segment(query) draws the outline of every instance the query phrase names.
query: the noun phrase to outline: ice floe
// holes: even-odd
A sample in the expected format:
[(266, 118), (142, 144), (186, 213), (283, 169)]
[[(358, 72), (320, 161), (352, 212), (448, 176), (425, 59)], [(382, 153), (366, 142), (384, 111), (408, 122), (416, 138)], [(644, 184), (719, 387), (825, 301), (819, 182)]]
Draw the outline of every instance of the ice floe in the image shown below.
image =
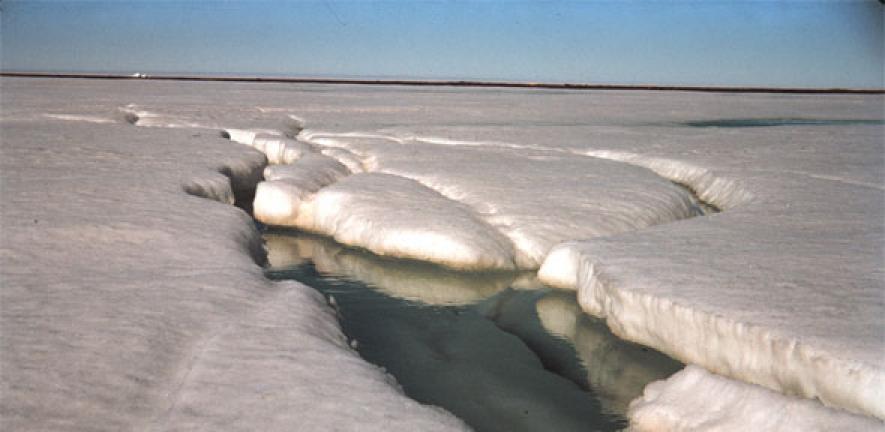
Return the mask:
[(650, 431), (658, 432), (679, 431), (774, 431), (778, 432), (847, 431), (881, 431), (883, 426), (881, 422), (868, 417), (848, 414), (838, 410), (823, 408), (814, 401), (787, 396), (761, 387), (732, 380), (712, 374), (696, 366), (689, 366), (666, 380), (653, 383), (646, 388), (643, 396), (635, 401), (630, 407), (631, 429), (637, 432)]
[[(880, 189), (857, 185), (884, 168), (874, 161), (881, 152), (882, 127), (870, 126), (838, 128), (838, 135), (793, 128), (745, 132), (746, 146), (733, 148), (729, 158), (714, 152), (686, 157), (723, 172), (724, 177), (741, 178), (742, 188), (752, 191), (753, 199), (717, 215), (680, 224), (591, 241), (560, 244), (548, 257), (540, 273), (542, 280), (562, 286), (576, 286), (581, 305), (589, 313), (605, 318), (616, 334), (660, 350), (687, 363), (693, 363), (727, 377), (758, 384), (783, 393), (818, 399), (827, 405), (885, 419), (883, 400), (885, 373), (882, 369), (882, 246), (885, 241), (881, 219), (883, 196)], [(841, 161), (843, 181), (804, 174), (818, 157)], [(804, 165), (788, 164), (790, 158), (762, 146), (781, 140), (785, 150), (798, 145), (816, 150), (816, 157), (798, 152), (796, 160), (807, 159)], [(755, 160), (746, 148), (757, 148), (766, 155), (753, 166), (741, 160)], [(724, 194), (710, 199), (727, 205), (731, 194), (726, 187)], [(633, 159), (637, 164), (660, 159), (648, 155)], [(821, 164), (820, 175), (834, 169)]]
[(589, 238), (633, 230), (686, 218), (695, 214), (690, 193), (646, 169), (592, 157), (569, 154), (553, 154), (532, 150), (509, 151), (485, 147), (480, 144), (453, 148), (449, 145), (428, 144), (420, 139), (400, 138), (383, 139), (376, 135), (311, 133), (304, 138), (312, 142), (342, 145), (355, 152), (372, 155), (372, 170), (413, 179), (455, 201), (462, 202), (475, 209), (484, 220), (508, 237), (518, 250), (517, 263), (520, 268), (538, 268), (549, 250), (560, 241)]
[[(515, 252), (510, 241), (476, 214), (470, 207), (449, 199), (413, 180), (389, 174), (363, 173), (350, 176), (322, 189), (307, 202), (302, 203), (295, 225), (299, 228), (331, 236), (340, 243), (365, 248), (379, 255), (428, 261), (464, 270), (499, 269), (516, 269)], [(262, 196), (256, 195), (256, 210), (262, 203)], [(256, 211), (256, 218), (263, 220), (260, 212)]]
[[(444, 411), (419, 404), (404, 396), (387, 374), (359, 358), (346, 343), (333, 312), (313, 289), (296, 283), (272, 283), (262, 275), (263, 246), (249, 216), (229, 204), (233, 184), (244, 184), (267, 163), (264, 155), (209, 133), (195, 137), (193, 131), (49, 119), (41, 116), (26, 118), (28, 112), (40, 113), (44, 104), (62, 104), (34, 89), (34, 81), (2, 79), (4, 97), (12, 99), (16, 120), (2, 119), (2, 241), (0, 245), (0, 328), (2, 429), (7, 430), (123, 430), (135, 428), (154, 430), (465, 430), (464, 423)], [(182, 185), (201, 185), (196, 193), (225, 203), (188, 195)], [(80, 96), (109, 95), (98, 85)], [(129, 96), (121, 92), (115, 96), (124, 102)]]
[[(583, 311), (602, 317), (614, 333), (720, 375), (808, 399), (815, 409), (829, 410), (821, 404), (885, 419), (883, 364), (883, 207), (883, 133), (880, 95), (733, 95), (639, 92), (571, 92), (300, 86), (217, 83), (49, 81), (4, 78), (4, 119), (61, 128), (84, 122), (95, 131), (119, 127), (89, 120), (118, 119), (126, 135), (152, 134), (145, 140), (166, 139), (160, 128), (138, 129), (124, 125), (176, 127), (185, 143), (154, 158), (169, 164), (187, 159), (206, 160), (230, 142), (216, 139), (221, 130), (251, 146), (262, 136), (275, 143), (299, 141), (358, 173), (323, 186), (279, 191), (280, 200), (279, 223), (303, 216), (305, 226), (377, 252), (463, 267), (538, 268), (542, 280), (576, 290)], [(209, 208), (231, 210), (205, 201), (198, 210), (178, 203), (157, 209), (169, 196), (149, 194), (154, 185), (171, 194), (183, 190), (230, 203), (228, 187), (251, 184), (214, 164), (204, 173), (162, 171), (177, 181), (155, 180), (119, 162), (142, 157), (138, 145), (103, 145), (103, 133), (80, 131), (76, 142), (14, 154), (4, 125), (4, 158), (27, 167), (52, 161), (55, 172), (77, 172), (64, 181), (81, 183), (85, 177), (126, 179), (125, 194), (94, 181), (63, 194), (29, 192), (22, 179), (4, 177), (4, 210), (38, 208), (38, 218), (19, 212), (3, 218), (4, 237), (24, 220), (84, 222), (92, 218), (69, 200), (76, 196), (105, 208), (175, 217), (173, 227)], [(107, 326), (33, 329), (27, 315), (13, 317), (3, 309), (4, 347), (26, 347), (25, 339), (9, 339), (6, 335), (25, 334), (63, 358), (57, 381), (25, 371), (35, 353), (18, 354), (4, 371), (4, 380), (18, 374), (15, 413), (45, 412), (29, 402), (55, 393), (47, 407), (63, 407), (78, 395), (97, 411), (56, 411), (50, 419), (120, 412), (107, 422), (113, 426), (155, 416), (130, 407), (158, 404), (114, 405), (106, 393), (80, 391), (125, 375), (119, 365), (79, 354), (98, 352), (91, 340)], [(102, 298), (109, 306), (87, 314), (131, 333), (107, 340), (149, 343), (160, 325), (151, 316), (127, 321), (124, 314), (112, 314), (115, 296), (87, 295), (91, 305)], [(214, 321), (195, 324), (181, 320), (163, 321), (163, 330), (181, 337), (169, 343), (169, 356), (180, 355), (214, 332)], [(86, 269), (103, 268), (99, 259), (83, 265), (36, 254), (57, 249), (45, 246), (4, 251), (4, 258), (26, 256), (44, 269), (57, 265), (85, 281)], [(194, 247), (194, 257), (212, 249), (235, 261), (252, 249), (239, 221), (209, 224), (230, 233), (217, 248)], [(225, 291), (204, 304), (152, 298), (149, 311), (194, 305), (195, 310), (237, 310), (231, 298), (247, 298), (242, 291)], [(720, 119), (750, 118), (862, 119), (867, 123), (819, 122), (736, 129)], [(4, 261), (4, 308), (36, 299)], [(168, 386), (152, 372), (130, 386), (152, 402)], [(155, 256), (156, 249), (94, 255), (119, 255), (115, 269), (150, 266), (134, 257)], [(134, 370), (153, 371), (154, 364), (178, 371), (181, 356), (152, 360), (136, 359)], [(723, 213), (683, 221), (698, 212), (690, 191), (671, 182), (681, 183)], [(65, 350), (54, 335), (79, 328), (87, 343)], [(272, 143), (268, 158), (297, 164), (296, 158)], [(453, 249), (429, 248), (427, 241), (444, 232)], [(63, 312), (61, 305), (76, 301), (61, 294), (45, 313)], [(26, 245), (31, 231), (23, 230), (5, 244)], [(160, 249), (180, 259), (192, 258), (171, 246)], [(70, 383), (68, 393), (51, 390), (56, 382)], [(93, 172), (81, 168), (86, 160), (97, 165)], [(117, 345), (101, 351), (124, 355)], [(257, 390), (237, 395), (241, 398), (257, 397)], [(61, 249), (89, 248), (67, 243)], [(418, 216), (434, 222), (419, 225)], [(694, 127), (699, 120), (713, 127)], [(379, 190), (400, 190), (392, 196)]]
[(268, 158), (269, 163), (274, 164), (289, 164), (307, 154), (315, 151), (310, 145), (293, 139), (276, 136), (263, 136), (259, 135), (251, 140), (251, 145), (265, 154)]

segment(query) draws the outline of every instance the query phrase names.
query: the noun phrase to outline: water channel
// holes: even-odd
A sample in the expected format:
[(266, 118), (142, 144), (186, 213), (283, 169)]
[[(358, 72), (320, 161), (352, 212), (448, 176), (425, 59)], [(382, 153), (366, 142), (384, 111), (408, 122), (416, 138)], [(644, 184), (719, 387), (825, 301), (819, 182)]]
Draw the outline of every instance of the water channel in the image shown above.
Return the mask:
[(463, 273), (425, 263), (379, 257), (366, 251), (345, 247), (326, 238), (298, 232), (264, 229), (269, 265), (267, 273), (271, 279), (293, 279), (321, 291), (337, 309), (344, 333), (362, 357), (392, 374), (408, 396), (422, 403), (439, 406), (455, 414), (477, 431), (523, 431), (620, 430), (626, 426), (625, 413), (630, 400), (640, 395), (647, 382), (668, 377), (683, 365), (653, 350), (618, 339), (607, 328), (604, 323), (581, 312), (572, 291), (553, 290), (538, 283), (532, 273)]

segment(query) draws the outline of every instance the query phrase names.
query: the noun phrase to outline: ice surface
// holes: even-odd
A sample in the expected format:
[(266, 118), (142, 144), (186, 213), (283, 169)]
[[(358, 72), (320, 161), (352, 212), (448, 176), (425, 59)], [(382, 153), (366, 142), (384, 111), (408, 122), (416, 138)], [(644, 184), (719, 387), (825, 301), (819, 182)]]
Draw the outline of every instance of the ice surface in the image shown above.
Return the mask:
[(631, 429), (637, 432), (647, 431), (662, 432), (714, 430), (719, 431), (775, 431), (779, 432), (846, 431), (882, 431), (882, 423), (872, 418), (848, 414), (842, 411), (822, 407), (813, 401), (791, 397), (757, 386), (736, 381), (712, 374), (696, 366), (689, 366), (682, 371), (663, 381), (656, 382), (648, 386), (642, 398), (636, 400), (630, 407)]
[(304, 184), (306, 188), (316, 190), (333, 183), (351, 174), (348, 168), (333, 158), (315, 153), (311, 153), (299, 158), (296, 162), (285, 165), (268, 165), (264, 171), (264, 178), (269, 181), (280, 180), (290, 180), (299, 184)]
[[(840, 127), (832, 134), (813, 133), (800, 128), (783, 128), (765, 133), (748, 132), (748, 144), (730, 157), (694, 156), (742, 181), (742, 188), (753, 192), (751, 201), (723, 213), (687, 223), (588, 242), (563, 244), (550, 254), (540, 273), (541, 278), (555, 284), (577, 286), (580, 302), (587, 312), (605, 318), (615, 334), (656, 348), (676, 358), (720, 374), (793, 395), (817, 398), (828, 405), (885, 418), (885, 374), (882, 369), (883, 259), (882, 188), (866, 186), (869, 171), (882, 173), (882, 128), (876, 126)], [(803, 174), (807, 168), (770, 149), (758, 148), (765, 155), (750, 169), (746, 148), (781, 140), (798, 143), (845, 167), (840, 177)], [(811, 158), (807, 149), (793, 158)], [(718, 202), (728, 204), (730, 194), (724, 194)], [(638, 163), (661, 159), (644, 156)]]
[[(543, 263), (541, 277), (558, 285), (575, 287), (583, 310), (603, 317), (615, 333), (731, 379), (755, 383), (783, 393), (818, 399), (829, 405), (885, 419), (883, 388), (883, 319), (885, 179), (882, 123), (881, 95), (728, 95), (687, 93), (426, 89), (227, 83), (134, 82), (3, 79), (4, 120), (106, 129), (105, 120), (140, 126), (174, 126), (182, 140), (194, 143), (155, 157), (169, 164), (180, 164), (187, 152), (206, 162), (217, 148), (207, 144), (224, 130), (248, 130), (241, 142), (269, 134), (306, 143), (355, 171), (376, 171), (413, 180), (426, 188), (408, 186), (407, 198), (433, 190), (440, 202), (426, 211), (460, 206), (481, 230), (483, 239), (506, 239), (514, 265), (529, 268)], [(81, 187), (59, 202), (53, 218), (82, 221), (71, 198), (95, 200), (114, 209), (184, 217), (186, 206), (156, 207), (169, 197), (147, 197), (155, 184), (176, 195), (189, 183), (191, 192), (227, 201), (218, 165), (196, 177), (188, 168), (151, 181), (119, 175), (128, 182), (139, 180), (122, 194), (80, 182), (84, 176), (108, 177), (143, 150), (135, 144), (94, 149), (81, 140), (62, 149), (41, 150), (36, 144), (18, 165), (39, 166), (48, 156), (63, 153), (71, 161), (57, 172), (73, 172), (64, 181)], [(25, 332), (54, 353), (65, 353), (56, 329), (26, 330), (28, 319), (11, 319), (4, 308), (4, 346), (25, 346), (6, 335)], [(668, 181), (681, 182), (724, 211), (712, 216), (668, 223), (696, 213), (686, 191)], [(81, 389), (93, 370), (68, 357), (59, 381)], [(3, 217), (4, 247), (29, 243), (6, 235), (27, 220), (24, 203), (14, 202), (19, 213)], [(731, 128), (727, 119), (821, 119), (784, 126)], [(48, 377), (18, 374), (33, 401), (49, 392)], [(16, 193), (26, 187), (4, 175), (3, 193), (46, 206), (44, 195)], [(193, 329), (165, 323), (171, 334), (191, 337), (210, 327), (202, 322)], [(123, 229), (86, 231), (91, 238), (138, 237)], [(14, 248), (31, 253), (81, 248), (67, 243), (59, 248)], [(114, 257), (156, 256), (156, 250), (121, 253), (118, 245)], [(206, 308), (235, 309), (232, 303), (209, 299)], [(99, 313), (86, 316), (97, 322), (119, 323), (125, 313), (103, 321)], [(16, 299), (48, 298), (19, 289)], [(79, 332), (87, 338), (105, 334), (97, 327)], [(194, 256), (231, 249), (202, 247)], [(164, 385), (139, 383), (134, 388), (162, 389)], [(134, 136), (162, 128), (132, 128)], [(156, 328), (140, 322), (119, 329)], [(201, 221), (193, 229), (226, 225)], [(83, 169), (84, 159), (101, 166), (95, 170)], [(4, 162), (10, 140), (4, 126)], [(356, 181), (342, 190), (368, 188)], [(165, 301), (157, 299), (153, 309), (164, 310)], [(4, 287), (11, 269), (4, 261)], [(699, 121), (726, 127), (696, 127)], [(104, 302), (115, 302), (115, 296), (98, 296)], [(152, 203), (123, 205), (137, 199)], [(132, 341), (158, 340), (142, 335)], [(83, 400), (107, 401), (107, 395)], [(392, 218), (401, 227), (407, 218)], [(3, 368), (19, 372), (21, 365)]]
[[(509, 240), (484, 221), (469, 207), (449, 199), (413, 180), (388, 174), (363, 173), (353, 175), (321, 190), (310, 200), (303, 203), (294, 225), (306, 230), (329, 235), (342, 244), (362, 247), (379, 255), (428, 261), (464, 270), (492, 269), (516, 269), (513, 247)], [(262, 203), (262, 196), (256, 196), (256, 217), (264, 221), (257, 210)]]
[(350, 174), (349, 170), (343, 165), (334, 159), (317, 153), (308, 153), (288, 165), (271, 165), (264, 169), (264, 177), (267, 181), (261, 182), (256, 189), (253, 211), (256, 219), (269, 224), (279, 226), (298, 226), (299, 218), (304, 219), (308, 217), (308, 209), (302, 210), (302, 206), (313, 197), (313, 195), (323, 187), (333, 183)]
[(537, 269), (550, 249), (560, 241), (589, 238), (633, 230), (690, 217), (695, 213), (690, 194), (681, 188), (643, 168), (596, 158), (518, 148), (485, 147), (480, 143), (454, 143), (431, 138), (370, 135), (323, 133), (306, 130), (303, 138), (311, 142), (345, 146), (358, 154), (371, 155), (371, 170), (414, 179), (450, 198), (474, 208), (487, 222), (508, 237), (517, 249), (517, 266), (526, 269)]
[(292, 139), (275, 136), (259, 136), (252, 139), (251, 145), (267, 155), (269, 163), (274, 164), (289, 164), (309, 153), (315, 151), (311, 146), (305, 143)]
[[(264, 155), (211, 134), (194, 135), (193, 131), (46, 119), (44, 105), (77, 112), (78, 106), (61, 106), (71, 99), (78, 104), (101, 97), (120, 98), (108, 103), (123, 104), (130, 96), (123, 92), (111, 96), (94, 83), (81, 98), (54, 98), (38, 90), (47, 82), (3, 79), (4, 115), (2, 122), (2, 218), (0, 314), (0, 397), (2, 430), (394, 430), (463, 430), (465, 425), (449, 414), (407, 399), (385, 373), (363, 361), (348, 347), (332, 311), (313, 289), (296, 283), (271, 283), (261, 269), (262, 245), (249, 216), (229, 204), (233, 184), (242, 185), (260, 177), (266, 161)], [(220, 200), (225, 204), (189, 195), (184, 189)], [(76, 92), (77, 85), (61, 86), (61, 93)]]

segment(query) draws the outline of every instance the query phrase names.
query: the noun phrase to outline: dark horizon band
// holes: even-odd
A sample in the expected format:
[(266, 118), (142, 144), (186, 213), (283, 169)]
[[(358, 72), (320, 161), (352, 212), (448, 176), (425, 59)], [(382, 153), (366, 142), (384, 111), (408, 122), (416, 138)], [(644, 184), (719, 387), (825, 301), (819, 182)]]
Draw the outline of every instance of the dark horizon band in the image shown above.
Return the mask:
[(355, 79), (235, 76), (160, 75), (140, 74), (131, 75), (117, 74), (16, 72), (0, 72), (0, 77), (61, 78), (89, 79), (195, 81), (280, 83), (373, 85), (464, 87), (511, 88), (583, 90), (634, 90), (657, 91), (680, 91), (730, 93), (783, 93), (806, 94), (885, 94), (885, 89), (819, 88), (702, 86), (670, 85), (650, 85), (554, 83), (466, 80), (418, 80), (396, 79)]

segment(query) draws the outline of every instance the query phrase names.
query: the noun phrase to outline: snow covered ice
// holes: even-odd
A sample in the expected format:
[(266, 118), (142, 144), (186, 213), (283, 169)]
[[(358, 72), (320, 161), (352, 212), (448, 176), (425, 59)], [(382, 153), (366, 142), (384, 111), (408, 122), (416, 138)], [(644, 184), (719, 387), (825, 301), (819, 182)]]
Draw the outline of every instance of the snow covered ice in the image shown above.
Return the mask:
[[(381, 371), (363, 362), (346, 346), (324, 301), (304, 286), (271, 284), (261, 276), (259, 240), (247, 217), (225, 203), (249, 201), (257, 182), (255, 213), (269, 223), (314, 231), (379, 254), (431, 261), (457, 268), (538, 270), (543, 282), (576, 291), (583, 312), (603, 318), (615, 335), (656, 349), (692, 366), (664, 383), (653, 384), (632, 411), (639, 426), (657, 409), (686, 406), (701, 393), (709, 400), (739, 397), (743, 404), (722, 403), (721, 418), (737, 419), (754, 402), (790, 397), (805, 418), (819, 418), (838, 429), (885, 420), (885, 325), (883, 124), (882, 95), (783, 95), (496, 90), (229, 83), (3, 79), (2, 329), (4, 424), (15, 428), (117, 429), (147, 424), (156, 429), (204, 427), (212, 420), (230, 429), (283, 429), (297, 421), (303, 429), (376, 427), (380, 430), (464, 428), (455, 417), (405, 398)], [(840, 119), (737, 128), (734, 119)], [(566, 310), (550, 307), (545, 323), (569, 329)], [(472, 301), (455, 287), (432, 295), (443, 301)], [(723, 211), (706, 217), (697, 198)], [(671, 408), (677, 417), (707, 414)], [(628, 404), (613, 388), (612, 406)], [(661, 428), (695, 424), (688, 417)], [(740, 390), (717, 393), (721, 381)], [(764, 421), (760, 427), (788, 431)], [(687, 392), (684, 377), (696, 378)]]
[[(465, 205), (449, 199), (411, 179), (382, 173), (363, 173), (351, 176), (318, 192), (305, 210), (296, 217), (298, 227), (326, 234), (343, 244), (363, 247), (377, 254), (435, 262), (461, 269), (515, 269), (513, 247), (505, 237), (478, 217)], [(257, 200), (260, 210), (261, 201)]]
[(735, 431), (759, 430), (785, 432), (838, 431), (882, 431), (881, 421), (858, 415), (847, 415), (836, 410), (821, 407), (812, 401), (788, 396), (752, 385), (714, 375), (696, 366), (689, 366), (666, 380), (659, 381), (648, 386), (643, 396), (634, 401), (631, 407), (631, 429), (637, 432), (648, 431), (691, 431), (702, 430)]
[[(263, 258), (261, 239), (246, 214), (232, 206), (232, 185), (252, 179), (252, 189), (266, 163), (265, 156), (212, 134), (183, 130), (46, 119), (39, 113), (62, 105), (77, 82), (57, 87), (48, 81), (3, 80), (2, 167), (2, 315), (2, 430), (287, 430), (465, 430), (464, 424), (446, 412), (408, 400), (384, 372), (360, 359), (347, 345), (333, 312), (313, 289), (293, 282), (273, 283), (266, 279), (259, 264)], [(108, 94), (93, 82), (68, 108), (74, 113), (83, 102)], [(52, 97), (40, 91), (46, 84), (62, 93)], [(128, 100), (127, 91), (116, 93), (114, 104)], [(194, 190), (214, 201), (190, 195), (183, 189)]]

